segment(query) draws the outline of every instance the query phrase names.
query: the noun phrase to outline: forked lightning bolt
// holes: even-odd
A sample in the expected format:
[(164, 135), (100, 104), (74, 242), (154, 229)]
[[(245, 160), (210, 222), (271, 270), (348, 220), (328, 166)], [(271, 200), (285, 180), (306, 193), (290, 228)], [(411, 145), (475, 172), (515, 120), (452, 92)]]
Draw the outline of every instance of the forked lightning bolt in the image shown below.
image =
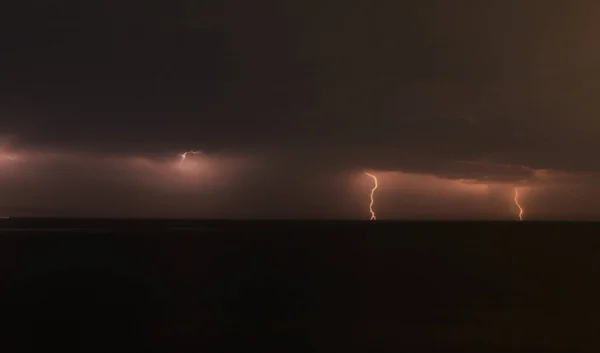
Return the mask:
[(514, 195), (514, 200), (515, 204), (519, 209), (519, 220), (522, 221), (523, 219), (523, 215), (524, 211), (520, 204), (519, 203), (518, 197), (519, 195), (518, 190), (516, 187), (514, 190), (515, 194)]
[(181, 158), (180, 165), (184, 165), (183, 164), (186, 159), (188, 154), (201, 154), (200, 152), (194, 151), (188, 151), (180, 155)]
[(374, 200), (374, 193), (375, 191), (378, 187), (378, 182), (377, 177), (369, 173), (364, 173), (368, 176), (371, 177), (374, 181), (374, 186), (370, 194), (370, 203), (369, 210), (371, 214), (371, 216), (370, 220), (376, 220), (376, 216), (373, 210)]

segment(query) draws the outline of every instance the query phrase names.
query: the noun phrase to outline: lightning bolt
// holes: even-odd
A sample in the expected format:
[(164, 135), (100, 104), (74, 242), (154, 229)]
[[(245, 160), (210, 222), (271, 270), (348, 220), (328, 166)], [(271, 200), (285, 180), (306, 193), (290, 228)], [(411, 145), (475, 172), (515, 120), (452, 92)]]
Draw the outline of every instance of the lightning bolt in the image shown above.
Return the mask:
[(180, 164), (181, 167), (189, 154), (195, 155), (200, 154), (201, 154), (201, 152), (193, 151), (188, 151), (180, 155), (181, 159)]
[(370, 201), (369, 210), (371, 214), (371, 216), (370, 220), (376, 220), (376, 216), (373, 210), (374, 200), (374, 193), (375, 191), (378, 187), (378, 181), (376, 177), (376, 176), (373, 175), (365, 172), (366, 175), (370, 177), (374, 180), (374, 186), (370, 194)]
[(518, 197), (519, 195), (518, 190), (516, 187), (514, 190), (515, 194), (514, 195), (514, 200), (515, 204), (519, 209), (519, 220), (522, 221), (523, 219), (523, 215), (524, 211), (520, 204), (519, 205)]

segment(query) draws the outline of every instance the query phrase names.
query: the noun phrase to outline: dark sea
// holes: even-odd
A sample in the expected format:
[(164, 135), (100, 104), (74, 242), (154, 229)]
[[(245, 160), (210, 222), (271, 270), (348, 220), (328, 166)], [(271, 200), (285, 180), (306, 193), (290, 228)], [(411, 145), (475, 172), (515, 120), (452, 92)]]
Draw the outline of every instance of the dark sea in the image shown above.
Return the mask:
[(389, 352), (589, 352), (600, 350), (600, 223), (472, 222), (384, 222), (126, 220), (0, 219), (0, 318), (3, 322), (0, 352), (42, 352), (55, 351), (98, 352)]

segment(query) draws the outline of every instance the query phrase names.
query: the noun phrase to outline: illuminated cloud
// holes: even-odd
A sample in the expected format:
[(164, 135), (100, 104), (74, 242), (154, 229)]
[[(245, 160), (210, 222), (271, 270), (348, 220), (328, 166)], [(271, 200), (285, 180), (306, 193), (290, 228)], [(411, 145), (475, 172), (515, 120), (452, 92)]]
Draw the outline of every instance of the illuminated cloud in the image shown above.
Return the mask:
[(101, 216), (132, 217), (139, 216), (198, 217), (221, 213), (223, 203), (228, 201), (228, 190), (236, 187), (245, 173), (252, 173), (252, 160), (246, 157), (219, 155), (205, 159), (192, 161), (182, 169), (177, 155), (134, 156), (98, 154), (26, 152), (17, 153), (18, 159), (3, 164), (0, 153), (0, 210), (14, 215), (50, 215), (103, 217)]
[[(129, 153), (91, 153), (64, 150), (55, 151), (30, 150), (5, 144), (0, 151), (0, 214), (35, 216), (213, 218), (287, 218), (368, 219), (369, 196), (373, 188), (372, 179), (364, 177), (365, 170), (377, 176), (378, 184), (375, 207), (378, 219), (490, 219), (513, 220), (515, 216), (514, 187), (519, 187), (519, 202), (527, 212), (527, 219), (547, 219), (575, 211), (593, 218), (587, 196), (596, 194), (593, 173), (584, 174), (544, 169), (536, 170), (525, 166), (496, 163), (484, 160), (470, 161), (447, 161), (436, 159), (399, 158), (395, 163), (381, 162), (377, 159), (352, 161), (341, 154), (322, 153), (318, 154), (217, 154), (211, 153), (191, 154), (181, 163), (181, 151), (139, 154)], [(372, 168), (378, 165), (386, 166), (380, 169)]]

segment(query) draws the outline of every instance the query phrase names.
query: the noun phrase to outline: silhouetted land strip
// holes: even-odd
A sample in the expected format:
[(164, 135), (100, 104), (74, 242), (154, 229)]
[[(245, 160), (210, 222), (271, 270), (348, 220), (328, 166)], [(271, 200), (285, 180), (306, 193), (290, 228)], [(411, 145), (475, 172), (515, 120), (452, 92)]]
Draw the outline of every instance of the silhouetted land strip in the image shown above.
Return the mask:
[(573, 222), (553, 221), (448, 221), (401, 221), (379, 220), (375, 221), (361, 220), (350, 221), (346, 220), (337, 221), (333, 220), (208, 220), (186, 219), (89, 219), (79, 218), (75, 219), (55, 218), (14, 218), (0, 219), (0, 229), (78, 229), (91, 229), (95, 228), (104, 229), (154, 229), (195, 228), (199, 229), (216, 226), (231, 229), (244, 229), (255, 230), (282, 228), (290, 229), (295, 227), (320, 229), (325, 228), (345, 229), (352, 228), (369, 229), (367, 230), (403, 227), (435, 228), (442, 226), (457, 227), (482, 227), (486, 228), (495, 227), (512, 227), (516, 225), (531, 227), (575, 227), (579, 229), (590, 226), (600, 226), (600, 222), (586, 221)]
[(0, 221), (1, 320), (5, 323), (0, 349), (7, 352), (71, 348), (83, 352), (230, 352), (234, 351), (321, 352), (565, 352), (592, 351), (599, 348), (600, 287), (596, 283), (600, 268), (600, 223), (526, 222), (378, 222), (275, 221), (103, 220), (10, 219)]

